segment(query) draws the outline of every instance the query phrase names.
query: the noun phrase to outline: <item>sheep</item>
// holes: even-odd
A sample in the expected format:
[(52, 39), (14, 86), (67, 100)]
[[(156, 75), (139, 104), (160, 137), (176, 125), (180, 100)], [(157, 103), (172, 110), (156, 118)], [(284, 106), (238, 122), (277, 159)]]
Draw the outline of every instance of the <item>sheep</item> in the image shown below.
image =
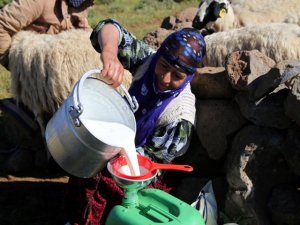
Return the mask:
[[(9, 66), (11, 73), (11, 91), (13, 96), (17, 102), (22, 102), (30, 110), (34, 113), (43, 133), (45, 129), (45, 120), (53, 115), (72, 90), (74, 85), (84, 73), (89, 70), (102, 67), (100, 60), (100, 54), (94, 50), (89, 40), (90, 32), (77, 29), (64, 31), (56, 35), (39, 34), (29, 31), (21, 31), (14, 36), (9, 55)], [(124, 87), (128, 88), (131, 82), (131, 74), (126, 70), (125, 75)]]
[(268, 24), (264, 24), (253, 26), (244, 27), (223, 32), (218, 32), (204, 37), (207, 45), (207, 51), (206, 56), (203, 62), (205, 66), (217, 67), (224, 66), (224, 62), (227, 55), (235, 51), (244, 50), (252, 50), (256, 49), (272, 59), (277, 63), (284, 60), (300, 59), (300, 27), (295, 24), (281, 23), (270, 23)]
[(232, 29), (237, 28), (238, 24), (237, 24), (234, 12), (232, 7), (229, 3), (228, 7), (227, 12), (224, 16), (223, 18), (219, 18), (214, 22), (212, 22), (208, 23), (206, 27), (209, 29), (213, 30), (217, 32), (224, 31)]
[[(197, 12), (193, 20), (193, 27), (200, 29), (204, 28), (208, 31), (207, 34), (215, 32), (225, 31), (246, 26), (258, 25), (264, 23), (274, 23), (272, 22), (280, 23), (282, 22), (299, 24), (299, 15), (300, 5), (297, 0), (291, 0), (287, 2), (277, 1), (272, 1), (272, 5), (269, 1), (263, 1), (251, 0), (247, 1), (241, 0), (205, 0), (200, 3)], [(227, 11), (223, 18), (218, 18), (214, 15), (215, 9), (218, 9), (218, 7), (223, 8)], [(268, 14), (266, 17), (266, 13)]]
[(199, 5), (198, 10), (194, 18), (193, 17), (192, 25), (194, 28), (199, 29), (199, 30), (204, 29), (209, 33), (227, 30), (232, 29), (236, 27), (234, 13), (229, 0), (206, 0), (201, 2)]

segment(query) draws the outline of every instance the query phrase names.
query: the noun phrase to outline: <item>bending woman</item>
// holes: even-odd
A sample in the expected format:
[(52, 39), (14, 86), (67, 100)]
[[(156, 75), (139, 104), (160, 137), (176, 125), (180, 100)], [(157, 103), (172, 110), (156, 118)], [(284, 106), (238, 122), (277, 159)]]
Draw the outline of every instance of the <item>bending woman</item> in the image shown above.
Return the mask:
[[(156, 52), (142, 41), (138, 40), (115, 20), (110, 19), (99, 22), (91, 35), (91, 41), (94, 47), (101, 55), (101, 59), (103, 63), (102, 78), (113, 87), (118, 87), (122, 81), (125, 67), (135, 76), (128, 93), (136, 97), (139, 104), (139, 108), (135, 115), (137, 126), (135, 142), (138, 153), (148, 156), (154, 161), (161, 163), (171, 163), (175, 158), (184, 154), (189, 146), (195, 118), (195, 97), (192, 93), (189, 84), (197, 70), (201, 65), (206, 49), (204, 38), (198, 30), (191, 28), (185, 28), (169, 35)], [(112, 207), (122, 202), (123, 190), (117, 186), (105, 167), (94, 177), (86, 179), (73, 177), (71, 176), (68, 185), (67, 200), (68, 224), (89, 225), (105, 224), (106, 219)], [(173, 185), (167, 175), (173, 171), (168, 171), (160, 175), (149, 187), (159, 188), (167, 192), (171, 191)]]

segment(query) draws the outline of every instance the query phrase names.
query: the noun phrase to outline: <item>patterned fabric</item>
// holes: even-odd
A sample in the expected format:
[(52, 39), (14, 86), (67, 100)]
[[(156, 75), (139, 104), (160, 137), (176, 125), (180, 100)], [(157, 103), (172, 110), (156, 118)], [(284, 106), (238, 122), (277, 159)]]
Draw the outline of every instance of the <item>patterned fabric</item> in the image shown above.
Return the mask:
[[(157, 161), (165, 163), (171, 163), (176, 157), (180, 156), (185, 153), (189, 145), (190, 139), (192, 135), (192, 123), (191, 123), (183, 119), (180, 123), (174, 122), (167, 125), (163, 127), (156, 129), (152, 138), (147, 144), (140, 148), (136, 148), (139, 154), (145, 155), (152, 159), (152, 161)], [(180, 149), (180, 151), (177, 150)]]
[(194, 74), (197, 68), (201, 67), (201, 63), (206, 52), (206, 45), (203, 37), (201, 33), (197, 30), (193, 28), (184, 28), (180, 30), (175, 32), (174, 32), (166, 38), (159, 49), (164, 58), (174, 66), (182, 69), (188, 74)]
[[(129, 93), (137, 98), (139, 104), (139, 108), (137, 112), (135, 112), (135, 116), (137, 123), (137, 130), (135, 142), (137, 147), (145, 145), (151, 138), (158, 118), (167, 105), (183, 91), (186, 86), (192, 79), (196, 70), (200, 65), (205, 54), (205, 41), (201, 34), (198, 30), (191, 28), (186, 28), (175, 32), (168, 36), (156, 53), (152, 59), (149, 67), (142, 78), (134, 82), (130, 88)], [(176, 89), (160, 92), (156, 86), (155, 66), (161, 56), (162, 56), (175, 67), (183, 69), (186, 73), (187, 77), (181, 85), (181, 86)]]
[(137, 147), (143, 146), (151, 139), (158, 119), (161, 113), (172, 100), (177, 97), (180, 93), (190, 81), (193, 77), (193, 75), (188, 76), (180, 87), (176, 89), (162, 92), (159, 91), (156, 86), (156, 78), (154, 74), (155, 66), (157, 61), (160, 57), (160, 51), (158, 51), (153, 58), (148, 69), (143, 77), (132, 84), (128, 92), (133, 96), (135, 96), (139, 104), (139, 109), (135, 112), (135, 116), (137, 125), (137, 129), (135, 141)]
[[(119, 46), (118, 57), (123, 66), (127, 69), (134, 75), (137, 70), (149, 57), (156, 52), (148, 46), (144, 41), (137, 40), (135, 36), (129, 32), (115, 20), (111, 19), (106, 19), (108, 20), (101, 21), (97, 24), (92, 33), (90, 38), (95, 50), (101, 53), (101, 49), (98, 43), (98, 32), (105, 24), (110, 23), (114, 24), (118, 29), (120, 33), (120, 39)], [(189, 138), (190, 137), (182, 135), (178, 137), (171, 137), (174, 139), (168, 139), (167, 135), (164, 139), (165, 143), (169, 142), (173, 143), (173, 140), (180, 140), (178, 141), (174, 141), (175, 143), (168, 145), (166, 144), (164, 147), (169, 153), (174, 155), (164, 155), (164, 158), (159, 158), (155, 161), (165, 160), (175, 157), (182, 154), (182, 145), (177, 143), (187, 143)], [(174, 132), (169, 129), (180, 129), (184, 127), (186, 129), (191, 129), (185, 133), (187, 134), (191, 133), (192, 126), (189, 121), (183, 120), (179, 120), (171, 126), (166, 126), (157, 128), (153, 131), (152, 140), (149, 140), (147, 144), (147, 150), (156, 149), (153, 145), (155, 137), (155, 134), (163, 132), (170, 133)]]
[(69, 5), (75, 8), (76, 8), (82, 5), (82, 3), (86, 1), (87, 0), (69, 0)]
[(105, 24), (110, 23), (114, 24), (118, 29), (120, 33), (120, 41), (119, 46), (118, 57), (124, 68), (130, 71), (133, 75), (139, 66), (151, 55), (156, 52), (151, 48), (144, 42), (136, 39), (136, 37), (119, 24), (116, 20), (110, 19), (106, 19), (108, 20), (101, 21), (97, 24), (92, 33), (90, 39), (92, 44), (96, 51), (101, 53), (101, 49), (98, 42), (98, 32)]

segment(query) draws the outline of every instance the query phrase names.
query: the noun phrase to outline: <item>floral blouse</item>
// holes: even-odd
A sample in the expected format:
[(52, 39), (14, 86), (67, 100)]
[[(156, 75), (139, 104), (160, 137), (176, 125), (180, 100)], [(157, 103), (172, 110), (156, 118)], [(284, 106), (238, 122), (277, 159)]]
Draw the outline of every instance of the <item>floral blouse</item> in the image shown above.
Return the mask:
[[(187, 120), (181, 119), (169, 124), (155, 128), (155, 130), (152, 139), (142, 147), (141, 147), (136, 150), (141, 154), (146, 155), (155, 161), (169, 163), (175, 158), (184, 154), (186, 151), (190, 143), (191, 134), (193, 129), (193, 124)], [(143, 64), (150, 55), (156, 52), (148, 46), (145, 42), (137, 39), (134, 35), (129, 32), (115, 20), (111, 19), (106, 20), (100, 21), (94, 29), (90, 37), (91, 42), (96, 51), (101, 52), (101, 48), (98, 42), (98, 33), (106, 23), (112, 23), (118, 28), (120, 36), (118, 51), (118, 57), (124, 68), (130, 71), (133, 75), (139, 66)]]

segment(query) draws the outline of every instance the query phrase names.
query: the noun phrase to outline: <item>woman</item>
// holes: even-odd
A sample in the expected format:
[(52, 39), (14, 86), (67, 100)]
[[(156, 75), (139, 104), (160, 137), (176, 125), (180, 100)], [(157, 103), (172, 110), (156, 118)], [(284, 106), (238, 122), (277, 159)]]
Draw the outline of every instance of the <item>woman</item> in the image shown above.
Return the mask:
[[(91, 41), (96, 50), (100, 52), (103, 64), (102, 79), (115, 88), (120, 85), (125, 68), (129, 70), (134, 76), (133, 82), (128, 92), (137, 98), (139, 104), (139, 108), (135, 115), (137, 126), (135, 142), (138, 153), (148, 156), (154, 161), (168, 163), (185, 153), (189, 145), (195, 116), (195, 97), (191, 92), (189, 83), (200, 65), (205, 54), (205, 42), (200, 32), (192, 28), (185, 28), (168, 36), (156, 53), (145, 43), (138, 40), (115, 20), (108, 19), (99, 23), (91, 34)], [(69, 213), (68, 218), (71, 224), (87, 224), (91, 225), (104, 224), (108, 214), (112, 207), (121, 203), (123, 192), (115, 183), (105, 168), (93, 178), (85, 179), (70, 177), (69, 183), (67, 207)], [(159, 177), (151, 186), (169, 192), (172, 188), (168, 181), (167, 172)]]

